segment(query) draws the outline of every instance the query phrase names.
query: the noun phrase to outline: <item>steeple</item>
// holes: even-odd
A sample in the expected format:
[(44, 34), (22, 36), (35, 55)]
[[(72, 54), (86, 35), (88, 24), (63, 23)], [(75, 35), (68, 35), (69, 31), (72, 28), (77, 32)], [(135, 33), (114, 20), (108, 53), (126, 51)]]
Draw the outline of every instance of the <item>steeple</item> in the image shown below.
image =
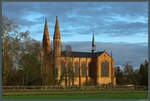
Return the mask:
[(49, 36), (47, 23), (47, 19), (45, 17), (45, 24), (44, 28), (43, 41), (43, 46), (44, 52), (49, 53), (50, 51), (50, 43)]
[(53, 53), (54, 67), (55, 68), (57, 69), (57, 74), (58, 78), (57, 78), (59, 81), (61, 74), (60, 76), (61, 71), (61, 67), (59, 58), (61, 55), (61, 43), (60, 34), (58, 21), (58, 17), (56, 15), (56, 21), (54, 34), (53, 39)]
[(95, 47), (96, 49), (94, 37), (94, 32), (93, 32), (92, 45), (92, 53), (96, 52), (96, 50)]
[(44, 86), (49, 84), (51, 81), (49, 80), (53, 80), (49, 78), (51, 75), (51, 71), (52, 71), (50, 67), (51, 67), (51, 65), (50, 61), (51, 61), (49, 56), (50, 56), (51, 51), (50, 50), (50, 42), (48, 30), (47, 20), (45, 17), (45, 21), (44, 30), (42, 43), (43, 49), (43, 50), (42, 54), (43, 52), (42, 57), (42, 66), (41, 71), (42, 81), (42, 85), (44, 85)]
[(92, 44), (92, 46), (95, 46), (94, 34), (94, 31), (93, 33)]
[(58, 17), (56, 15), (56, 17), (55, 30), (53, 39), (60, 39), (59, 24), (58, 21)]
[(58, 17), (56, 15), (56, 20), (54, 33), (53, 40), (53, 50), (54, 56), (60, 56), (61, 52), (61, 43), (60, 34), (58, 21)]

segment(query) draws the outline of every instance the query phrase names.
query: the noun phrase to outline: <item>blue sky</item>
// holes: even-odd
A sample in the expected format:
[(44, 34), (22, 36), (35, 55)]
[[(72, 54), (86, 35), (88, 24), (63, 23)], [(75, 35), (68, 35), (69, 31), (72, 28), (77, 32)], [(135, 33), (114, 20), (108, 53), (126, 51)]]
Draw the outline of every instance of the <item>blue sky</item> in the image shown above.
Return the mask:
[[(90, 41), (92, 36), (92, 32), (94, 31), (96, 36), (95, 40), (99, 42), (127, 42), (132, 43), (147, 42), (148, 30), (148, 23), (147, 25), (148, 19), (148, 6), (146, 2), (103, 2), (98, 2), (94, 3), (88, 2), (78, 2), (74, 3), (70, 2), (44, 2), (36, 3), (32, 2), (28, 3), (18, 3), (16, 2), (12, 3), (4, 3), (2, 7), (3, 7), (3, 11), (2, 14), (7, 16), (10, 18), (14, 19), (15, 22), (19, 25), (20, 25), (21, 31), (24, 31), (29, 30), (31, 33), (31, 37), (32, 37), (37, 40), (41, 40), (42, 39), (44, 23), (45, 16), (48, 20), (49, 32), (51, 41), (54, 32), (55, 16), (58, 16), (59, 20), (60, 29), (61, 33), (61, 37), (62, 41)], [(132, 36), (132, 40), (130, 39)]]
[[(54, 34), (55, 17), (58, 16), (59, 23), (61, 36), (61, 41), (67, 43), (67, 42), (72, 43), (77, 42), (87, 42), (91, 41), (93, 30), (95, 34), (95, 40), (97, 43), (97, 49), (102, 49), (107, 48), (116, 51), (112, 46), (118, 46), (116, 52), (117, 50), (116, 56), (122, 55), (122, 53), (119, 53), (120, 49), (124, 45), (130, 47), (130, 50), (129, 50), (123, 54), (127, 54), (123, 57), (128, 57), (124, 62), (130, 57), (128, 56), (134, 55), (133, 57), (134, 64), (138, 65), (143, 62), (144, 58), (147, 58), (147, 53), (148, 33), (148, 2), (19, 2), (6, 2), (2, 4), (2, 15), (7, 16), (11, 19), (13, 19), (15, 23), (19, 25), (20, 31), (24, 31), (29, 30), (30, 32), (30, 36), (35, 39), (41, 41), (42, 39), (44, 27), (44, 19), (47, 18), (48, 20), (48, 25), (50, 38), (51, 42)], [(141, 54), (143, 58), (136, 63), (136, 58), (141, 58), (141, 56), (134, 57), (136, 54)], [(82, 48), (87, 44), (86, 43), (82, 46), (78, 47), (82, 52), (87, 50)], [(132, 45), (136, 45), (135, 49), (131, 48)], [(135, 54), (130, 54), (129, 54), (132, 50)], [(75, 45), (72, 49), (77, 50), (79, 49), (75, 48)], [(105, 43), (105, 45), (101, 45), (100, 47), (100, 43)], [(116, 63), (116, 64), (120, 64), (122, 62)], [(140, 53), (138, 53), (140, 49)], [(112, 43), (110, 44), (107, 43)]]

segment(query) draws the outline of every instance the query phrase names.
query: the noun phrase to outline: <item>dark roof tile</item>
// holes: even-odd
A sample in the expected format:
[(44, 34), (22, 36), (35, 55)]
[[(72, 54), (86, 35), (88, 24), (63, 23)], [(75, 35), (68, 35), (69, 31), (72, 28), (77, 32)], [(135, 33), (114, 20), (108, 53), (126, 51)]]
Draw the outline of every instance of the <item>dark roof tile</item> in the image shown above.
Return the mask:
[[(90, 52), (72, 52), (71, 51), (70, 56), (75, 57), (89, 57), (93, 58), (91, 57), (96, 57), (102, 54), (103, 53), (105, 52), (103, 51), (99, 52), (95, 52), (94, 54)], [(61, 56), (65, 57), (66, 56), (66, 52), (64, 51), (62, 51), (61, 54)]]

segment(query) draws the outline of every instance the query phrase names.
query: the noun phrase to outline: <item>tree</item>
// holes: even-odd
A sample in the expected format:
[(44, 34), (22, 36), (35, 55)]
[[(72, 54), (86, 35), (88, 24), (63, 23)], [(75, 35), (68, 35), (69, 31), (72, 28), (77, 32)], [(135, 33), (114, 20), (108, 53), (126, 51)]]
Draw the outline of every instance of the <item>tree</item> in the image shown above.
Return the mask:
[(68, 82), (70, 87), (72, 81), (72, 85), (74, 85), (74, 74), (72, 66), (72, 59), (71, 61), (72, 57), (71, 59), (72, 55), (71, 52), (72, 54), (72, 49), (70, 45), (66, 45), (65, 48), (66, 55), (65, 56), (65, 62), (66, 66), (65, 64), (65, 69), (63, 73), (61, 74), (61, 78), (59, 82), (61, 83), (61, 81), (65, 80), (65, 86), (67, 86)]
[(66, 56), (71, 56), (72, 49), (70, 45), (67, 45), (65, 46)]
[(37, 56), (35, 54), (27, 53), (28, 54), (24, 54), (21, 58), (19, 62), (19, 67), (22, 69), (23, 73), (23, 79), (24, 77), (23, 81), (24, 79), (23, 83), (25, 84), (22, 84), (26, 86), (33, 85), (41, 85), (41, 74), (40, 76), (41, 72), (41, 65), (40, 61), (39, 61)]
[[(12, 67), (12, 64), (11, 60), (7, 53), (6, 54), (7, 50), (6, 52), (7, 41), (9, 37), (6, 36), (10, 33), (8, 32), (12, 32), (11, 26), (12, 28), (11, 24), (12, 26), (12, 21), (8, 20), (8, 18), (4, 16), (2, 18), (2, 26), (3, 24), (2, 29), (2, 47), (3, 45), (2, 50), (2, 84), (5, 85), (6, 85), (7, 80), (8, 76), (8, 70), (9, 72), (8, 67)], [(5, 61), (7, 60), (5, 59), (10, 60), (6, 65), (6, 62)], [(10, 63), (11, 65), (9, 65)]]
[(123, 82), (126, 84), (136, 84), (136, 81), (133, 67), (130, 63), (129, 65), (129, 62), (127, 62), (124, 68), (124, 78), (125, 78), (127, 79)]
[[(29, 31), (23, 32), (18, 32), (19, 28), (12, 20), (8, 19), (8, 17), (4, 16), (2, 18), (2, 25), (3, 23), (2, 30), (2, 46), (3, 44), (2, 53), (3, 53), (2, 56), (2, 79), (3, 85), (40, 85), (41, 79), (40, 74), (41, 66), (40, 68), (41, 62), (41, 52), (42, 48), (41, 47), (41, 43), (37, 41), (30, 38), (29, 35), (30, 32)], [(35, 71), (34, 73), (32, 72)], [(35, 76), (34, 74), (35, 72)]]
[(148, 86), (148, 63), (146, 59), (144, 64), (141, 64), (139, 71), (139, 73), (138, 73), (140, 76), (139, 81), (140, 79), (140, 85), (143, 85)]
[(15, 67), (16, 69), (17, 67), (17, 63), (20, 58), (20, 56), (21, 50), (20, 52), (21, 46), (20, 48), (21, 44), (20, 42), (24, 39), (25, 39), (25, 34), (27, 38), (29, 32), (28, 31), (20, 33), (18, 31), (19, 27), (15, 24), (14, 23), (12, 20), (8, 19), (8, 17), (4, 16), (2, 16), (2, 44), (3, 48), (2, 46), (2, 84), (5, 85), (10, 85), (7, 82), (10, 77), (9, 75), (13, 76), (11, 74)]
[(122, 81), (123, 73), (121, 69), (120, 70), (120, 66), (118, 66), (115, 68), (115, 72), (116, 82), (119, 86), (120, 85)]
[(127, 62), (124, 68), (124, 72), (126, 76), (127, 75), (133, 72), (133, 68), (132, 65), (131, 65)]

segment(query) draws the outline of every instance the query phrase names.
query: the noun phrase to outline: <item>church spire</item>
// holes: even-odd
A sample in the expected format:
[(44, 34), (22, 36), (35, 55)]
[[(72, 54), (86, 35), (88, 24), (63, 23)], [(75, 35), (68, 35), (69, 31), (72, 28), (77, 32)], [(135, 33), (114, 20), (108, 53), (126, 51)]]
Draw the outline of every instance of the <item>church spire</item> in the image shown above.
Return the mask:
[(61, 43), (60, 34), (58, 21), (58, 17), (56, 15), (56, 22), (54, 31), (53, 42), (53, 51), (55, 56), (60, 56), (61, 52)]
[[(44, 34), (46, 34), (48, 33), (47, 21), (47, 18), (45, 18), (45, 21), (44, 32), (45, 30)], [(47, 33), (45, 33), (45, 32), (46, 32)]]
[(60, 68), (61, 68), (59, 57), (61, 56), (61, 43), (60, 34), (58, 21), (58, 17), (56, 15), (56, 21), (54, 34), (53, 41), (53, 54), (54, 68), (58, 69), (57, 70), (57, 80), (59, 80), (61, 76), (60, 74), (61, 72)]
[(58, 21), (58, 17), (56, 15), (56, 22), (55, 27), (54, 38), (52, 39), (60, 39), (59, 24)]
[(92, 44), (93, 47), (95, 44), (94, 35), (94, 31), (93, 33)]
[(45, 24), (44, 28), (43, 41), (43, 48), (46, 53), (49, 53), (50, 51), (50, 43), (49, 36), (47, 23), (47, 19), (45, 17)]
[(95, 47), (96, 49), (95, 45), (94, 34), (94, 32), (93, 32), (92, 45), (92, 53), (96, 52), (96, 51)]

